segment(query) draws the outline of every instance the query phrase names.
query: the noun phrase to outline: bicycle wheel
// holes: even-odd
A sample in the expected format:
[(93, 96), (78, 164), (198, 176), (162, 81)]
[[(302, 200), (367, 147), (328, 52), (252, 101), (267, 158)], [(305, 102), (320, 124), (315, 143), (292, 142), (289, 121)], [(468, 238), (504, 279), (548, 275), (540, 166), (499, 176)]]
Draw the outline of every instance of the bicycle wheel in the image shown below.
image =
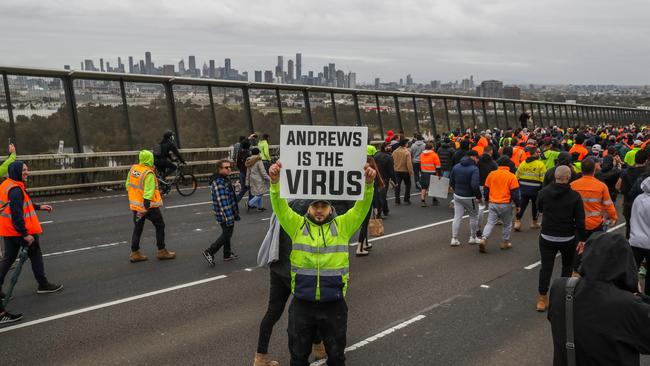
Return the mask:
[(198, 183), (194, 175), (188, 173), (184, 173), (180, 175), (176, 181), (176, 188), (178, 192), (181, 196), (190, 196), (196, 191)]

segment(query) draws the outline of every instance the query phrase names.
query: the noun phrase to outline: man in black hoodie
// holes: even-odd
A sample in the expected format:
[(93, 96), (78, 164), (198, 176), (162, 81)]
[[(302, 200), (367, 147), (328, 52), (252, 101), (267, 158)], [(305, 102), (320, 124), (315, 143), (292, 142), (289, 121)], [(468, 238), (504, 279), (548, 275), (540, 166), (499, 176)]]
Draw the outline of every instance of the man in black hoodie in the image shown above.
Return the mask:
[(449, 137), (445, 137), (443, 142), (441, 146), (437, 149), (437, 153), (439, 157), (441, 164), (442, 176), (448, 178), (454, 165), (453, 162), (453, 158), (456, 152), (455, 148), (451, 145), (451, 141)]
[[(28, 253), (34, 275), (38, 283), (37, 294), (56, 292), (62, 289), (61, 284), (53, 284), (48, 281), (45, 275), (43, 257), (39, 241), (39, 234), (43, 231), (34, 212), (40, 210), (51, 212), (53, 207), (46, 205), (33, 204), (25, 190), (25, 185), (29, 172), (27, 166), (21, 161), (15, 161), (8, 167), (8, 177), (0, 186), (1, 203), (5, 205), (1, 211), (3, 217), (0, 223), (0, 232), (3, 237), (6, 251), (4, 256), (0, 261), (0, 289), (4, 281), (5, 277), (24, 245), (29, 247)], [(4, 316), (4, 310), (1, 311), (0, 319)], [(5, 190), (9, 190), (4, 198)], [(4, 293), (0, 297), (5, 298)]]
[(646, 296), (640, 295), (634, 257), (628, 241), (621, 234), (599, 233), (590, 237), (585, 246), (583, 261), (579, 271), (581, 277), (575, 288), (573, 299), (573, 345), (567, 345), (566, 308), (566, 279), (557, 279), (551, 287), (548, 317), (552, 328), (554, 348), (554, 366), (568, 365), (567, 356), (567, 347), (574, 346), (576, 365), (598, 366), (602, 365), (635, 366), (640, 365), (640, 354), (650, 354), (650, 299)]
[[(577, 192), (572, 190), (569, 184), (571, 176), (571, 171), (569, 167), (562, 165), (555, 168), (555, 181), (540, 191), (537, 195), (537, 208), (539, 212), (543, 213), (539, 244), (541, 264), (538, 287), (539, 294), (536, 307), (537, 311), (544, 312), (548, 302), (547, 294), (557, 252), (561, 252), (562, 262), (561, 277), (569, 277), (572, 272), (572, 266), (577, 245), (577, 241), (583, 241), (586, 236), (585, 229), (585, 215), (582, 198)], [(576, 241), (576, 232), (578, 236)]]
[(164, 179), (165, 177), (176, 169), (176, 165), (171, 161), (172, 157), (172, 153), (182, 164), (186, 164), (177, 147), (174, 141), (174, 136), (172, 131), (166, 131), (159, 145), (154, 148), (154, 164), (159, 175)]
[(460, 149), (456, 151), (452, 159), (452, 167), (459, 163), (463, 157), (467, 156), (468, 151), (470, 150), (470, 141), (468, 138), (464, 138), (460, 143)]
[(387, 201), (387, 196), (389, 181), (396, 182), (396, 178), (394, 168), (394, 161), (391, 155), (386, 151), (389, 145), (389, 143), (384, 142), (380, 147), (380, 151), (374, 154), (374, 158), (378, 168), (378, 173), (385, 183), (384, 187), (379, 190), (379, 199), (381, 207), (381, 213), (386, 217), (389, 213), (389, 209)]
[(498, 169), (498, 166), (496, 162), (493, 158), (493, 149), (492, 145), (487, 145), (484, 149), (483, 155), (479, 159), (477, 165), (479, 169), (479, 175), (480, 185), (482, 188), (488, 175), (491, 172)]
[(624, 170), (621, 174), (619, 186), (624, 198), (623, 203), (623, 214), (626, 220), (626, 238), (629, 238), (630, 234), (630, 225), (632, 204), (639, 192), (634, 190), (635, 184), (639, 178), (647, 172), (647, 166), (648, 154), (646, 150), (639, 150), (635, 156), (635, 165)]

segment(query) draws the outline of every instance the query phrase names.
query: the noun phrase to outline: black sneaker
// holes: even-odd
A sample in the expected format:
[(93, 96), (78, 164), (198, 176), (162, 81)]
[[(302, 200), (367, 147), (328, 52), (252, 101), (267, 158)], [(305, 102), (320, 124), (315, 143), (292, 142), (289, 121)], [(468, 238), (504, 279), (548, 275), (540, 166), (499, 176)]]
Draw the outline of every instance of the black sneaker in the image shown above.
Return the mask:
[(215, 266), (214, 257), (208, 250), (204, 250), (202, 253), (204, 257), (208, 263), (210, 267), (214, 267)]
[(238, 258), (238, 255), (234, 253), (231, 253), (230, 256), (226, 257), (223, 258), (223, 259), (225, 262), (234, 260)]
[(48, 282), (45, 286), (39, 286), (37, 290), (37, 294), (41, 294), (52, 293), (60, 291), (63, 287), (61, 284), (53, 284)]
[(23, 318), (23, 314), (12, 314), (6, 311), (0, 313), (0, 325), (2, 325), (12, 323), (19, 321)]

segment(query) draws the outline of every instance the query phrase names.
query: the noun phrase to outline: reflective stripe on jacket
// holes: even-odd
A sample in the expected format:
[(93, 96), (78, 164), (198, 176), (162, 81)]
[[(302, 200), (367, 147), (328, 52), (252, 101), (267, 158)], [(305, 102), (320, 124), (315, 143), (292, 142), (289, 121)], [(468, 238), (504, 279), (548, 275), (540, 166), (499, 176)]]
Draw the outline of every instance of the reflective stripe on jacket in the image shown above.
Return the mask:
[(586, 230), (592, 230), (603, 224), (605, 212), (611, 220), (616, 221), (617, 215), (615, 207), (610, 197), (609, 190), (605, 184), (592, 176), (585, 176), (572, 182), (570, 185), (572, 189), (580, 194), (582, 198), (585, 211), (585, 226)]
[(319, 225), (293, 211), (289, 206), (286, 199), (280, 198), (280, 188), (279, 183), (271, 184), (270, 191), (271, 202), (279, 223), (292, 240), (292, 250), (290, 255), (291, 269), (291, 290), (295, 298), (308, 301), (315, 301), (326, 302), (339, 300), (345, 297), (347, 290), (349, 275), (349, 240), (360, 226), (368, 213), (372, 202), (374, 188), (373, 184), (366, 184), (364, 198), (356, 203), (352, 209), (326, 223)]
[(25, 190), (24, 183), (7, 178), (0, 185), (0, 206), (7, 204), (0, 212), (0, 236), (5, 237), (21, 237), (24, 235), (17, 231), (13, 225), (9, 203), (9, 192), (12, 188), (19, 187), (23, 194), (23, 215), (25, 227), (28, 235), (36, 235), (42, 233), (42, 229), (36, 213), (35, 208), (31, 199)]
[(547, 169), (545, 164), (538, 159), (534, 159), (536, 160), (528, 161), (528, 160), (521, 163), (516, 172), (516, 176), (522, 189), (525, 187), (541, 188), (543, 183), (545, 174)]
[(151, 208), (162, 207), (162, 200), (158, 186), (158, 183), (154, 172), (152, 168), (148, 166), (140, 164), (136, 164), (131, 167), (128, 177), (127, 190), (129, 201), (129, 206), (132, 211), (144, 211), (145, 207), (144, 203), (145, 179), (151, 174), (155, 182), (155, 189), (152, 197), (149, 199)]
[(435, 173), (436, 169), (441, 168), (441, 163), (438, 155), (435, 151), (431, 150), (424, 150), (420, 155), (420, 168), (422, 172)]

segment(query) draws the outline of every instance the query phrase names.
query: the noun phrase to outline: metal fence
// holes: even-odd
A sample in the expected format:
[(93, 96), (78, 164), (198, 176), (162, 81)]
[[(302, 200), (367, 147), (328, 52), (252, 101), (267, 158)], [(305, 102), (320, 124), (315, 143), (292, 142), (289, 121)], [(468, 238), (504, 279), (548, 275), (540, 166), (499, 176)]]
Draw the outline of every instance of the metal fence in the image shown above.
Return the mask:
[(10, 67), (0, 67), (0, 141), (12, 140), (35, 172), (31, 186), (44, 192), (55, 186), (62, 190), (90, 187), (105, 187), (101, 183), (121, 180), (126, 166), (134, 162), (139, 149), (155, 147), (165, 129), (175, 131), (178, 145), (190, 155), (197, 174), (207, 174), (203, 169), (228, 153), (225, 147), (254, 132), (269, 134), (271, 144), (278, 144), (280, 124), (344, 125), (364, 125), (369, 127), (369, 138), (382, 140), (388, 130), (403, 130), (408, 136), (416, 132), (434, 135), (468, 127), (485, 128), (519, 127), (518, 116), (524, 111), (530, 111), (536, 125), (572, 127), (600, 123), (618, 125), (650, 122), (650, 111), (633, 108), (417, 93), (280, 84), (255, 83), (222, 80)]

